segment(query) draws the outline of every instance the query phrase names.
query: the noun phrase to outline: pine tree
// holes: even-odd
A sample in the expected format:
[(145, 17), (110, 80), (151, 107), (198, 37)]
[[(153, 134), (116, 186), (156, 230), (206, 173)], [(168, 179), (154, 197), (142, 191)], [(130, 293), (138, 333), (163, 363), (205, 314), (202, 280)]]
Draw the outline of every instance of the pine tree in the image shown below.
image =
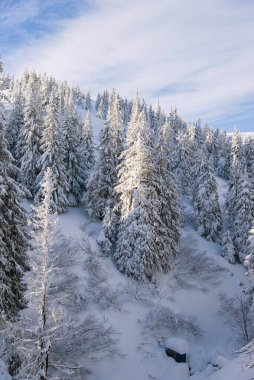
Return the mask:
[(15, 318), (19, 310), (25, 306), (23, 294), (24, 290), (23, 276), (24, 272), (28, 269), (27, 264), (26, 253), (28, 246), (27, 222), (25, 212), (20, 205), (19, 195), (19, 189), (17, 183), (8, 175), (12, 170), (12, 157), (10, 153), (7, 149), (4, 133), (4, 127), (5, 121), (4, 108), (2, 102), (2, 95), (1, 91), (2, 85), (2, 65), (0, 61), (0, 217), (1, 219), (0, 226), (0, 318), (10, 320)]
[(126, 138), (126, 142), (128, 146), (131, 146), (136, 141), (138, 130), (138, 121), (140, 112), (140, 108), (138, 95), (137, 93), (133, 101), (131, 117), (127, 132)]
[(36, 179), (37, 187), (37, 191), (35, 200), (39, 204), (42, 193), (42, 189), (40, 185), (47, 167), (51, 167), (53, 174), (53, 182), (54, 186), (53, 199), (54, 207), (57, 212), (66, 212), (68, 205), (68, 201), (67, 196), (69, 188), (66, 170), (64, 163), (64, 156), (63, 147), (59, 131), (59, 125), (57, 103), (56, 95), (52, 92), (49, 104), (47, 108), (47, 113), (44, 124), (44, 128), (41, 143), (42, 156), (40, 162), (41, 169)]
[(218, 149), (217, 147), (218, 153), (218, 157), (215, 161), (215, 168), (218, 175), (226, 179), (229, 179), (230, 165), (230, 142), (227, 136), (226, 132), (221, 132), (219, 133), (218, 140)]
[(91, 111), (92, 109), (92, 103), (91, 99), (90, 90), (89, 90), (86, 95), (85, 100), (85, 108), (87, 111)]
[(246, 140), (244, 147), (245, 154), (245, 158), (246, 166), (249, 177), (250, 182), (252, 191), (254, 190), (254, 138), (253, 138), (249, 136)]
[(183, 195), (191, 195), (192, 177), (192, 167), (191, 163), (192, 159), (191, 152), (192, 154), (191, 148), (190, 141), (187, 135), (183, 133), (179, 132), (177, 139), (176, 153), (174, 156), (174, 161), (172, 164), (174, 173), (176, 177), (178, 183), (179, 189)]
[(108, 112), (109, 106), (109, 95), (107, 91), (104, 91), (103, 95), (101, 96), (99, 105), (98, 110), (98, 116), (104, 120), (106, 120)]
[(117, 167), (119, 162), (119, 158), (122, 147), (121, 131), (122, 129), (122, 117), (121, 115), (118, 96), (115, 93), (115, 98), (110, 109), (108, 118), (102, 131), (100, 141), (100, 153), (98, 161), (90, 178), (87, 185), (87, 191), (88, 211), (90, 216), (103, 219), (106, 211), (106, 207), (112, 195), (113, 189), (117, 181)]
[(251, 298), (252, 306), (254, 303), (254, 230), (253, 225), (249, 232), (249, 235), (247, 241), (247, 251), (246, 249), (247, 254), (244, 260), (244, 265), (247, 269), (248, 282), (247, 289), (246, 289)]
[(82, 125), (81, 136), (80, 146), (79, 149), (81, 158), (82, 156), (83, 165), (85, 172), (86, 184), (91, 170), (95, 162), (94, 152), (93, 137), (93, 132), (90, 114), (89, 110), (86, 115), (86, 119), (84, 124)]
[(242, 139), (237, 129), (235, 129), (232, 136), (231, 141), (231, 148), (230, 167), (230, 172), (231, 172), (230, 176), (233, 176), (235, 171), (238, 170), (242, 171), (244, 168), (244, 155)]
[(24, 123), (23, 127), (20, 131), (19, 137), (19, 141), (17, 145), (16, 155), (20, 164), (19, 180), (31, 193), (33, 196), (35, 193), (35, 182), (40, 169), (40, 159), (41, 157), (40, 146), (42, 118), (41, 109), (41, 100), (39, 96), (37, 78), (34, 73), (29, 80), (24, 112)]
[(165, 122), (166, 120), (166, 118), (162, 111), (159, 101), (158, 101), (156, 110), (155, 115), (155, 132), (156, 130), (155, 136), (157, 136), (159, 132), (160, 129)]
[[(149, 142), (151, 133), (145, 119), (145, 115), (142, 111), (135, 126), (133, 116), (130, 124), (131, 132), (137, 131), (136, 139), (127, 148), (122, 155), (122, 162), (119, 167), (119, 184), (115, 187), (119, 195), (121, 216), (119, 230), (117, 237), (116, 248), (114, 255), (114, 259), (120, 271), (139, 280), (151, 279), (155, 270), (166, 271), (170, 268), (170, 260), (175, 253), (176, 241), (172, 244), (172, 231), (169, 231), (166, 222), (167, 215), (163, 215), (163, 206), (160, 190), (162, 186), (158, 178), (157, 167), (153, 160), (154, 155), (154, 151)], [(174, 223), (170, 217), (170, 223)], [(129, 132), (129, 137), (133, 135)], [(133, 103), (137, 105), (137, 101)]]
[(181, 220), (180, 207), (180, 203), (178, 194), (178, 190), (176, 186), (176, 181), (175, 177), (171, 171), (172, 165), (172, 156), (174, 133), (168, 122), (167, 122), (163, 125), (162, 125), (159, 131), (158, 139), (155, 146), (156, 166), (158, 169), (158, 183), (156, 187), (156, 190), (160, 200), (161, 205), (161, 209), (160, 213), (161, 219), (168, 229), (168, 233), (170, 237), (170, 249), (173, 257), (177, 251), (177, 247), (180, 237), (180, 226)]
[(225, 258), (229, 263), (234, 264), (235, 262), (235, 250), (232, 239), (228, 230), (227, 230), (223, 233), (222, 238), (222, 247), (221, 256)]
[(221, 212), (217, 190), (216, 182), (213, 176), (209, 167), (206, 151), (201, 151), (197, 158), (196, 165), (194, 169), (193, 198), (193, 203), (194, 209), (197, 213), (198, 225), (198, 229), (201, 235), (209, 240), (216, 241), (220, 241), (222, 229), (222, 221)]
[(77, 206), (81, 199), (85, 188), (86, 176), (84, 157), (80, 153), (80, 129), (81, 123), (78, 117), (72, 98), (71, 97), (66, 105), (66, 115), (64, 123), (64, 137), (65, 135), (64, 144), (65, 159), (66, 175), (67, 175), (69, 192), (68, 197), (69, 204), (72, 206)]
[(95, 104), (95, 109), (98, 113), (101, 98), (100, 92), (99, 94), (98, 92)]
[[(22, 131), (24, 127), (24, 98), (23, 96), (19, 84), (18, 91), (12, 96), (14, 96), (13, 105), (10, 116), (8, 121), (6, 133), (6, 138), (8, 146), (8, 148), (13, 156), (13, 157), (17, 159), (18, 158), (17, 151), (17, 145), (21, 129)], [(16, 163), (19, 165), (19, 162)]]
[(169, 123), (171, 127), (174, 131), (176, 135), (177, 136), (181, 131), (182, 133), (182, 122), (177, 112), (177, 108), (171, 108), (169, 116)]
[(232, 238), (235, 248), (237, 256), (242, 263), (247, 253), (247, 244), (248, 234), (252, 224), (253, 218), (254, 203), (252, 191), (251, 190), (247, 172), (241, 173), (237, 170), (234, 174), (233, 180), (229, 181), (229, 189), (227, 194), (226, 205), (226, 209), (228, 218), (229, 226), (231, 233)]

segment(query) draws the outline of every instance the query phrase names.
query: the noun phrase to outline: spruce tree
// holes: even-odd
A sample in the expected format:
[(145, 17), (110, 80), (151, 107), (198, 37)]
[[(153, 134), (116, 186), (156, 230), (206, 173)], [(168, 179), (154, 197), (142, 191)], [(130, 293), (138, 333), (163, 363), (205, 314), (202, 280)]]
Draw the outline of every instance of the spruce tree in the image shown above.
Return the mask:
[(229, 230), (227, 230), (223, 233), (222, 238), (222, 247), (221, 256), (225, 258), (229, 263), (234, 264), (235, 262), (235, 250), (234, 246)]
[(226, 200), (226, 208), (229, 226), (231, 233), (232, 238), (235, 248), (237, 256), (242, 263), (247, 253), (247, 244), (248, 234), (252, 224), (253, 218), (254, 202), (249, 180), (248, 175), (246, 170), (242, 174), (238, 169), (234, 173), (233, 179), (229, 183), (229, 187)]
[(247, 248), (246, 252), (247, 254), (244, 260), (244, 266), (246, 267), (247, 271), (248, 280), (247, 289), (246, 288), (247, 292), (251, 297), (251, 301), (252, 305), (254, 304), (254, 228), (252, 224), (252, 227), (249, 232), (249, 235), (247, 241)]
[(98, 92), (95, 104), (95, 111), (97, 111), (98, 113), (101, 98), (100, 92), (99, 94)]
[(215, 169), (217, 174), (222, 177), (226, 179), (229, 179), (230, 166), (230, 142), (227, 136), (226, 132), (220, 131), (219, 136), (218, 134), (217, 151), (217, 157), (215, 157)]
[(207, 155), (207, 151), (201, 151), (197, 157), (196, 164), (194, 170), (193, 197), (193, 203), (194, 209), (197, 213), (198, 225), (198, 229), (201, 235), (209, 240), (216, 241), (220, 241), (222, 229), (222, 219), (221, 212), (217, 190), (216, 182), (211, 172), (208, 162)]
[(244, 158), (243, 142), (238, 130), (236, 129), (235, 129), (232, 136), (231, 141), (231, 145), (230, 166), (230, 172), (231, 172), (230, 176), (232, 177), (234, 174), (235, 170), (240, 170), (240, 171), (244, 170), (245, 165)]
[(64, 137), (65, 135), (64, 144), (64, 158), (69, 191), (68, 198), (69, 204), (72, 206), (77, 206), (81, 199), (85, 188), (86, 176), (84, 157), (80, 153), (80, 129), (81, 123), (78, 117), (72, 98), (71, 97), (66, 105), (66, 115), (64, 123)]
[(87, 111), (91, 111), (92, 109), (92, 103), (91, 99), (90, 90), (89, 90), (86, 95), (85, 100), (85, 108)]
[(24, 127), (24, 97), (21, 91), (20, 85), (19, 85), (17, 90), (13, 96), (14, 98), (13, 103), (13, 107), (10, 114), (7, 126), (6, 134), (6, 138), (8, 146), (8, 148), (13, 156), (17, 160), (16, 164), (19, 165), (19, 164), (17, 148), (18, 139), (19, 141), (20, 132)]
[[(117, 266), (120, 271), (141, 281), (147, 279), (151, 279), (156, 270), (163, 271), (167, 271), (170, 266), (170, 260), (175, 253), (176, 240), (172, 246), (172, 237), (162, 213), (162, 198), (161, 186), (154, 160), (154, 150), (150, 145), (150, 132), (149, 127), (146, 121), (144, 112), (142, 112), (137, 121), (137, 125), (135, 125), (133, 116), (130, 125), (129, 142), (133, 131), (137, 131), (136, 138), (126, 149), (122, 154), (122, 162), (119, 167), (119, 182), (115, 189), (119, 195), (121, 217), (114, 256)], [(171, 224), (174, 221), (169, 217)]]
[(35, 182), (40, 169), (40, 157), (41, 159), (40, 145), (42, 121), (41, 104), (41, 100), (39, 96), (37, 78), (34, 73), (29, 80), (24, 111), (24, 124), (19, 135), (19, 141), (17, 145), (16, 155), (20, 164), (19, 180), (31, 193), (33, 196), (35, 193)]
[(42, 195), (41, 181), (47, 168), (51, 167), (53, 175), (52, 180), (54, 185), (53, 200), (55, 211), (60, 213), (66, 211), (69, 203), (67, 198), (69, 187), (66, 169), (64, 162), (64, 156), (63, 147), (61, 139), (59, 127), (58, 110), (56, 95), (52, 92), (49, 104), (47, 107), (47, 112), (44, 124), (44, 128), (41, 141), (41, 146), (42, 154), (40, 164), (41, 169), (36, 179), (37, 188), (36, 199), (35, 197), (36, 203), (39, 203)]
[[(117, 181), (117, 167), (119, 162), (119, 158), (122, 148), (122, 140), (121, 136), (122, 124), (122, 118), (119, 103), (119, 98), (115, 93), (115, 97), (109, 112), (108, 118), (102, 131), (100, 139), (100, 152), (98, 161), (95, 166), (94, 171), (91, 175), (87, 185), (87, 201), (89, 216), (101, 219), (105, 216), (106, 208), (113, 194), (113, 189)], [(110, 207), (113, 207), (112, 202)]]
[(94, 153), (93, 134), (93, 130), (91, 121), (90, 112), (88, 111), (86, 115), (86, 119), (85, 122), (82, 126), (81, 133), (81, 137), (79, 149), (80, 156), (82, 157), (83, 165), (85, 171), (85, 175), (86, 183), (87, 183), (89, 175), (90, 172), (94, 164), (95, 160)]
[(176, 153), (174, 157), (174, 161), (172, 164), (174, 173), (176, 177), (178, 183), (179, 189), (182, 195), (191, 195), (192, 177), (192, 154), (190, 141), (187, 134), (180, 132), (179, 131), (177, 139), (177, 145), (175, 149)]
[(161, 206), (160, 216), (163, 223), (167, 226), (170, 239), (170, 250), (172, 253), (172, 257), (177, 251), (177, 247), (180, 237), (180, 225), (181, 221), (180, 204), (176, 183), (176, 179), (171, 169), (172, 167), (172, 156), (174, 132), (167, 121), (165, 124), (161, 126), (155, 148), (155, 154), (156, 158), (155, 162), (158, 169), (158, 179), (156, 187), (156, 190), (160, 200)]
[(24, 272), (28, 269), (27, 264), (26, 253), (28, 246), (27, 222), (25, 212), (20, 205), (19, 190), (17, 183), (8, 174), (13, 171), (12, 166), (12, 157), (10, 153), (7, 149), (6, 141), (4, 136), (5, 120), (4, 107), (2, 101), (2, 95), (1, 91), (2, 85), (2, 65), (0, 61), (0, 216), (1, 220), (0, 225), (0, 312), (0, 318), (11, 320), (15, 318), (19, 310), (25, 306), (23, 294), (24, 290), (23, 276)]

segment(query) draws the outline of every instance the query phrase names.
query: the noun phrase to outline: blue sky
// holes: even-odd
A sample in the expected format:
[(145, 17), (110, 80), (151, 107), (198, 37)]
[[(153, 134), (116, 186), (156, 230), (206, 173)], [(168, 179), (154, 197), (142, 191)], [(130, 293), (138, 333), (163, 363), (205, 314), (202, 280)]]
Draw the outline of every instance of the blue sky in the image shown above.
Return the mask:
[(47, 73), (72, 84), (79, 84), (84, 90), (91, 88), (94, 98), (98, 90), (115, 87), (122, 96), (133, 97), (136, 91), (149, 103), (155, 105), (158, 101), (167, 114), (171, 107), (177, 106), (180, 115), (189, 122), (200, 118), (213, 126), (231, 131), (235, 127), (243, 131), (254, 131), (254, 0), (91, 0), (0, 0), (0, 54), (4, 62), (6, 71), (19, 75), (27, 68)]

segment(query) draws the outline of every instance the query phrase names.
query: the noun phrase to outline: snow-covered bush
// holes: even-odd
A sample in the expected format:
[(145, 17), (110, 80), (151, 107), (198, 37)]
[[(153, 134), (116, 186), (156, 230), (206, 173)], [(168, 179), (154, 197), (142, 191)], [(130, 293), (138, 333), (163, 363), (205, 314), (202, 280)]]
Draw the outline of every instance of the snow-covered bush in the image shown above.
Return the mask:
[(222, 310), (225, 314), (228, 322), (236, 336), (243, 342), (247, 343), (254, 338), (254, 314), (252, 306), (249, 297), (244, 296), (232, 298), (227, 298), (223, 293), (220, 298), (221, 300), (221, 306)]
[(148, 313), (145, 317), (143, 321), (143, 333), (145, 336), (149, 336), (164, 344), (166, 340), (171, 336), (177, 336), (185, 338), (189, 336), (200, 337), (203, 335), (203, 330), (199, 327), (197, 319), (193, 317), (184, 316), (184, 315), (176, 313), (168, 307), (164, 306), (157, 306)]
[(218, 275), (225, 270), (225, 269), (218, 264), (214, 258), (208, 256), (205, 252), (199, 251), (197, 247), (197, 242), (190, 236), (185, 239), (186, 243), (181, 242), (179, 251), (180, 251), (179, 255), (175, 258), (174, 265), (174, 269), (173, 280), (175, 281), (170, 280), (169, 286), (174, 286), (188, 289), (186, 288), (201, 286), (205, 291), (204, 284), (207, 286), (210, 284), (213, 284), (218, 281)]

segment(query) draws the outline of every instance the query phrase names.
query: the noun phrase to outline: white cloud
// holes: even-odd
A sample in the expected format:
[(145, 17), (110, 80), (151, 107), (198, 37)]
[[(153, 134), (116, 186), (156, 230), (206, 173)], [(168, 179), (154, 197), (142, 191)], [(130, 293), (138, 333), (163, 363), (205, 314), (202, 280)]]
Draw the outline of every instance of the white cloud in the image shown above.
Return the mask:
[[(43, 40), (31, 41), (8, 57), (4, 57), (10, 71), (20, 73), (25, 67), (34, 68), (41, 72), (45, 71), (60, 79), (65, 79), (73, 83), (79, 83), (86, 88), (90, 86), (96, 96), (96, 91), (108, 87), (114, 87), (124, 96), (132, 97), (137, 89), (147, 101), (155, 103), (158, 96), (163, 107), (167, 111), (172, 106), (177, 106), (182, 114), (189, 120), (201, 116), (209, 119), (218, 118), (226, 112), (230, 113), (233, 107), (243, 99), (253, 94), (254, 72), (254, 57), (253, 28), (254, 16), (252, 3), (232, 0), (134, 0), (98, 0), (93, 2), (93, 7), (77, 18), (64, 23), (57, 34), (44, 36)], [(162, 92), (160, 96), (158, 90), (172, 87), (172, 91)]]

